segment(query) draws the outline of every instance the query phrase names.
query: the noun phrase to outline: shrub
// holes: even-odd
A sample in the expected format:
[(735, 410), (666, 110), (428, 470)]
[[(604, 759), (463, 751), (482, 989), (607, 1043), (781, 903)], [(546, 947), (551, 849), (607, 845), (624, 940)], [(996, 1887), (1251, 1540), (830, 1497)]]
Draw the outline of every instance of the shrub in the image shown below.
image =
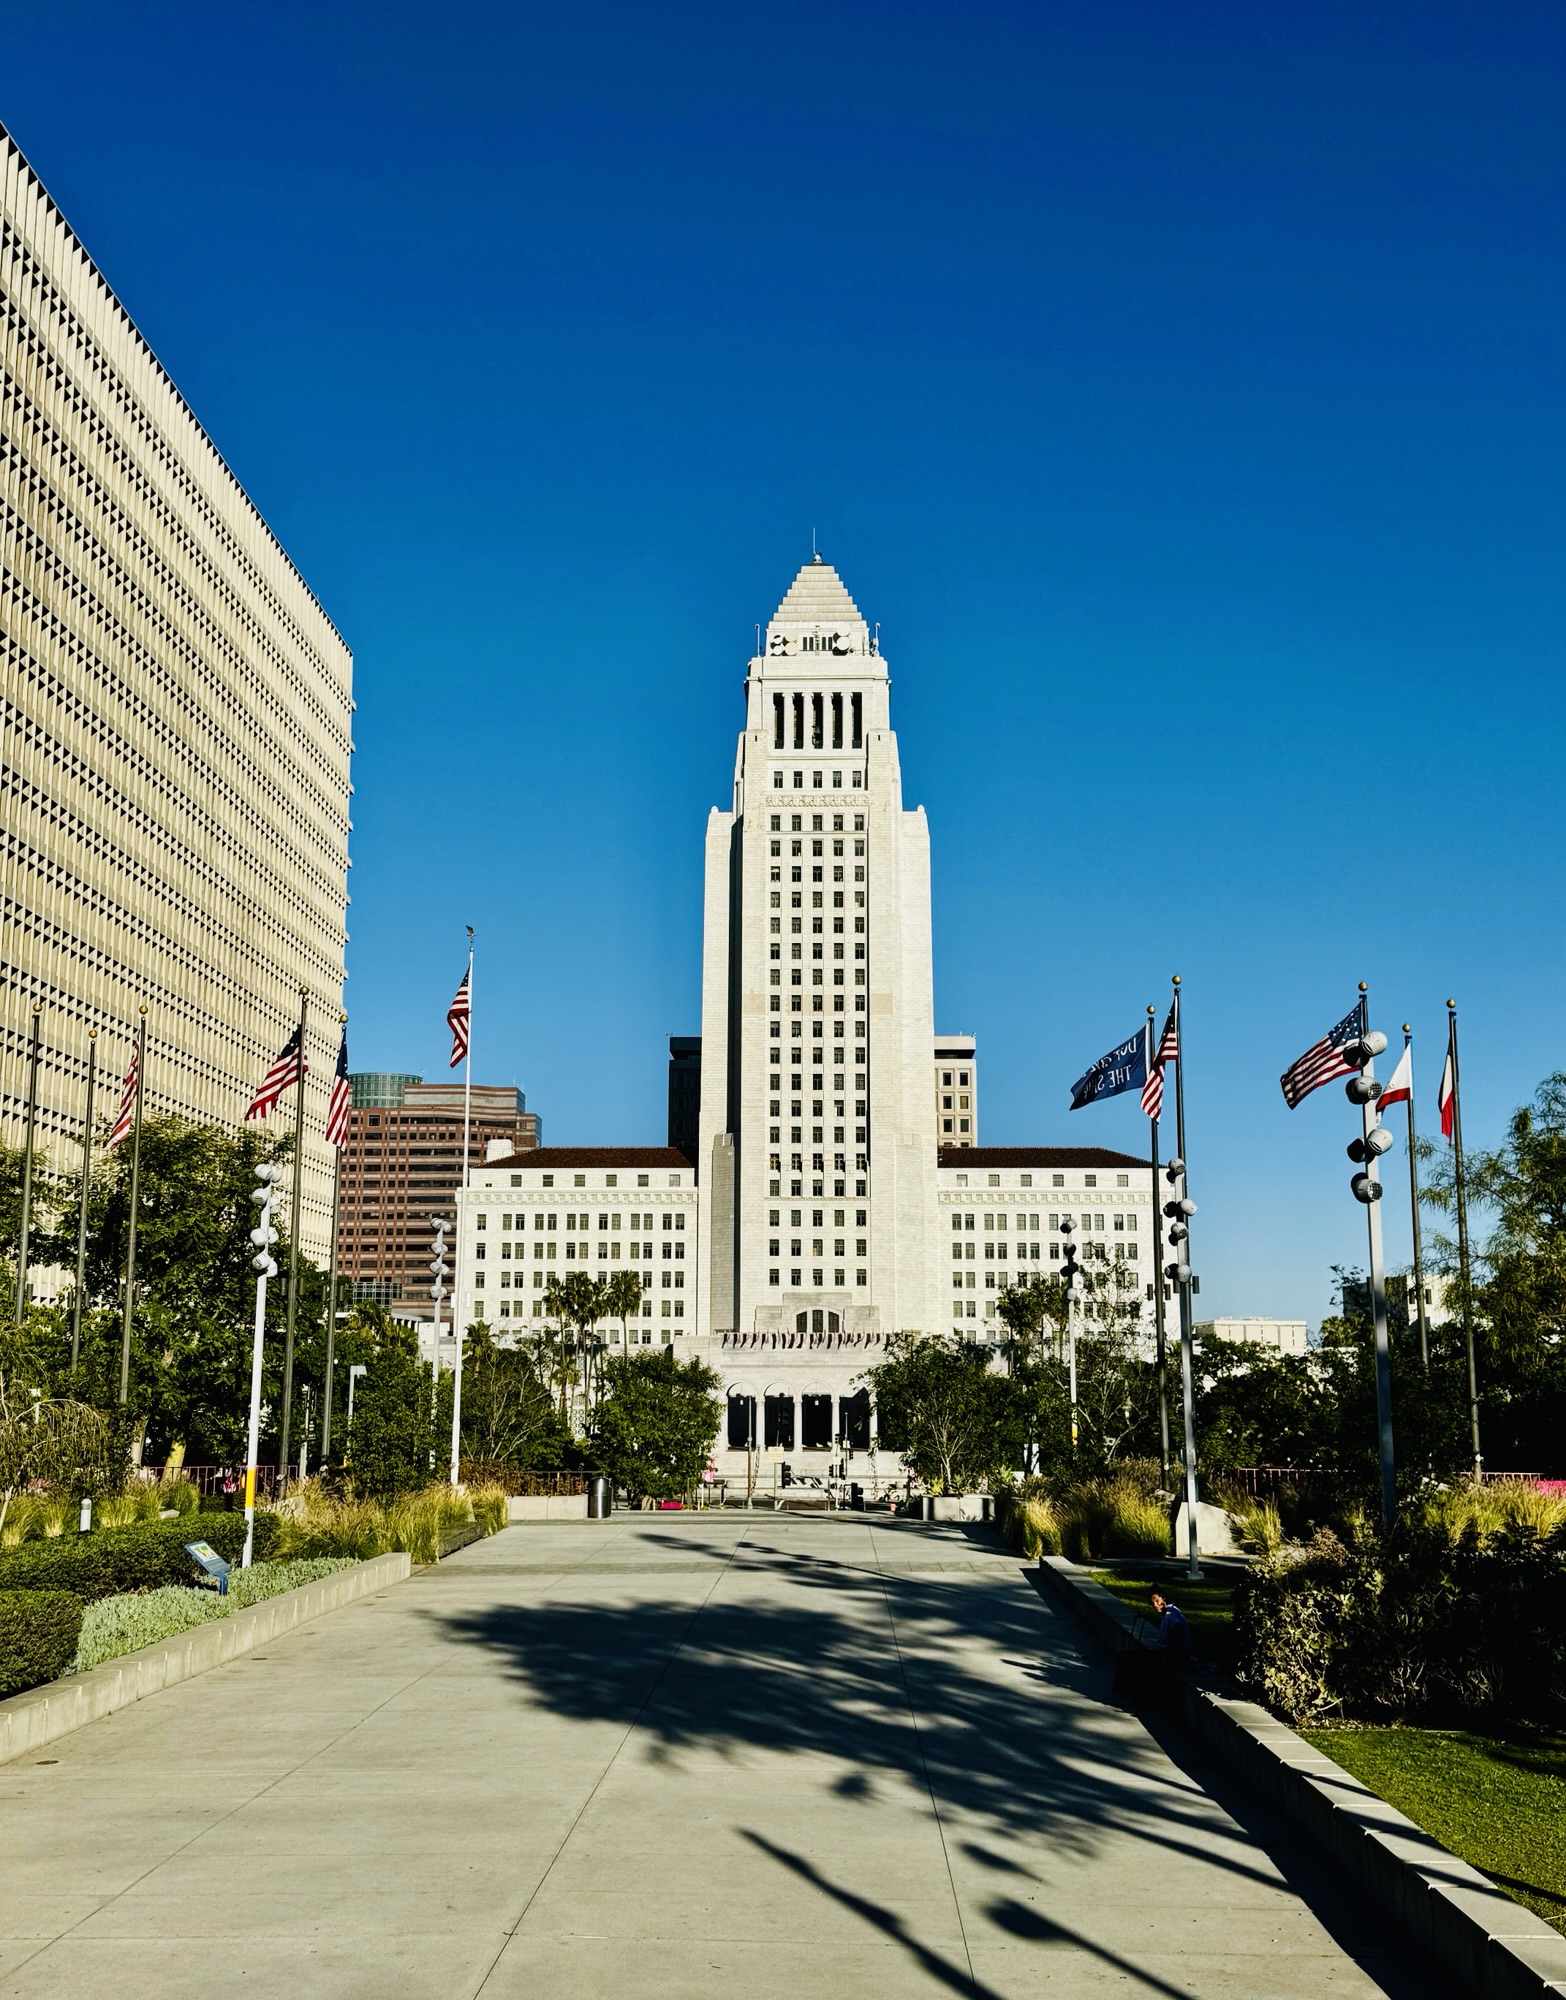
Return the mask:
[(85, 1671), (209, 1621), (229, 1615), (229, 1602), (212, 1590), (181, 1586), (169, 1586), (100, 1598), (86, 1607), (72, 1671)]
[(332, 1496), (318, 1481), (311, 1481), (294, 1495), (280, 1522), (276, 1553), (283, 1556), (343, 1556), (361, 1560), (389, 1551), (406, 1551), (417, 1564), (437, 1562), (442, 1536), (476, 1522), (486, 1535), (506, 1525), (509, 1515), (505, 1494), (498, 1489), (478, 1488), (483, 1504), (482, 1515), (474, 1498), (437, 1484), (386, 1503), (370, 1499), (343, 1499)]
[(76, 1650), (84, 1613), (83, 1599), (73, 1593), (56, 1590), (0, 1590), (0, 1699), (58, 1678), (67, 1669)]
[(1236, 1625), (1244, 1676), (1261, 1698), (1292, 1721), (1335, 1713), (1366, 1720), (1426, 1719), (1437, 1725), (1477, 1720), (1557, 1722), (1566, 1706), (1566, 1521), (1542, 1533), (1516, 1518), (1484, 1530), (1479, 1511), (1420, 1501), (1411, 1507), (1388, 1538), (1361, 1524), (1345, 1542), (1323, 1532), (1306, 1548), (1258, 1560), (1236, 1594)]
[(1274, 1500), (1261, 1498), (1240, 1489), (1219, 1485), (1210, 1497), (1233, 1518), (1236, 1537), (1242, 1549), (1253, 1555), (1276, 1554), (1283, 1546), (1284, 1530), (1280, 1509)]
[[(183, 1544), (202, 1538), (231, 1563), (238, 1560), (246, 1536), (242, 1513), (189, 1514), (176, 1521), (158, 1521), (28, 1542), (0, 1553), (0, 1590), (68, 1590), (89, 1601), (126, 1592), (189, 1584), (196, 1569)], [(277, 1516), (263, 1512), (256, 1515), (255, 1555), (259, 1560), (271, 1555), (277, 1542)]]
[(504, 1487), (497, 1484), (482, 1484), (468, 1487), (468, 1497), (474, 1520), (485, 1535), (492, 1535), (509, 1526), (509, 1499)]
[(1082, 1562), (1108, 1556), (1167, 1556), (1171, 1551), (1171, 1526), (1166, 1504), (1155, 1498), (1144, 1471), (1130, 1468), (1068, 1488), (1055, 1504), (1062, 1548), (1073, 1561)]
[(103, 1598), (87, 1606), (71, 1671), (84, 1671), (280, 1594), (352, 1564), (347, 1560), (326, 1559), (313, 1561), (256, 1563), (249, 1570), (233, 1572), (226, 1596), (209, 1587), (170, 1587)]
[(9, 1548), (30, 1540), (58, 1536), (77, 1527), (79, 1502), (68, 1495), (57, 1492), (18, 1492), (11, 1500), (0, 1535), (0, 1546)]
[(1041, 1554), (1058, 1555), (1061, 1551), (1061, 1533), (1054, 1505), (1041, 1480), (1027, 1479), (1017, 1485), (999, 1488), (995, 1497), (997, 1526), (1013, 1547), (1030, 1560), (1037, 1560)]

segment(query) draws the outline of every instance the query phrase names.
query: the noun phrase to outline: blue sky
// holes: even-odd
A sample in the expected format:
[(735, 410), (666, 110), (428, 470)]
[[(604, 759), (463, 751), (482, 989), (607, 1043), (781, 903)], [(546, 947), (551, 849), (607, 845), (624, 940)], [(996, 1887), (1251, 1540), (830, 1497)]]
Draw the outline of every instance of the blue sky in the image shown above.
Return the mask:
[[(967, 5), (443, 7), (63, 5), (8, 19), (0, 112), (355, 650), (359, 707), (349, 1004), (354, 1067), (440, 1071), (465, 922), (479, 931), (478, 1074), (523, 1085), (554, 1141), (662, 1140), (666, 1035), (697, 1030), (702, 821), (727, 798), (745, 657), (815, 534), (884, 638), (908, 800), (927, 806), (934, 845), (937, 1026), (980, 1036), (984, 1141), (1140, 1145), (1135, 1100), (1069, 1115), (1068, 1082), (1185, 977), (1195, 1261), (1207, 1310), (1319, 1316), (1334, 1263), (1363, 1259), (1364, 1219), (1347, 1191), (1352, 1114), (1335, 1087), (1288, 1113), (1276, 1077), (1369, 983), (1379, 1025), (1413, 1021), (1428, 1128), (1449, 992), (1463, 1008), (1466, 1132), (1483, 1144), (1563, 1056), (1560, 810), (1566, 17), (1553, 5)], [(1389, 1254), (1407, 1256), (1402, 1147), (1390, 1165)]]

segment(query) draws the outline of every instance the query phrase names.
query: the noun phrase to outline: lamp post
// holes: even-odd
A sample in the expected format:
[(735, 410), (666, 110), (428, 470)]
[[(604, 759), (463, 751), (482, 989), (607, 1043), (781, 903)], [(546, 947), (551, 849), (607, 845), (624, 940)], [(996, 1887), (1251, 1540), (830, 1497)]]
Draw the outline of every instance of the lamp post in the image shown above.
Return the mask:
[[(430, 1221), (434, 1229), (433, 1254), (429, 1265), (432, 1275), (430, 1294), (435, 1306), (432, 1351), (432, 1397), (431, 1410), (432, 1432), (438, 1408), (438, 1381), (440, 1369), (440, 1347), (443, 1302), (446, 1295), (446, 1276), (448, 1269), (445, 1235), (448, 1223), (444, 1216), (430, 1216)], [(430, 1470), (433, 1470), (433, 1450)]]
[(1072, 1453), (1075, 1460), (1078, 1437), (1078, 1408), (1076, 1354), (1075, 1281), (1078, 1274), (1073, 1237), (1074, 1226), (1068, 1213), (1062, 1216), (1060, 1229), (1063, 1239), (1063, 1261), (1061, 1277), (1066, 1297), (1069, 1406)]
[(250, 1198), (260, 1212), (249, 1239), (256, 1249), (251, 1268), (257, 1273), (244, 1503), (246, 1522), (246, 1533), (241, 1567), (249, 1567), (252, 1561), (267, 1283), (279, 1270), (270, 1251), (278, 1236), (273, 1224), (273, 1211), (279, 1196), (281, 1169), (265, 1161), (255, 1168), (256, 1186)]
[(351, 1451), (351, 1430), (353, 1419), (354, 1396), (357, 1379), (363, 1376), (367, 1371), (367, 1364), (350, 1364), (348, 1371), (348, 1393), (347, 1420), (349, 1447)]
[(1382, 1525), (1390, 1531), (1396, 1511), (1388, 1325), (1379, 1203), (1383, 1193), (1377, 1161), (1394, 1144), (1391, 1132), (1380, 1124), (1377, 1104), (1384, 1087), (1374, 1076), (1374, 1058), (1386, 1050), (1387, 1036), (1368, 1027), (1368, 985), (1360, 981), (1360, 1033), (1342, 1052), (1344, 1061), (1359, 1072), (1345, 1083), (1345, 1096), (1362, 1111), (1362, 1136), (1349, 1144), (1347, 1154), (1358, 1168), (1351, 1181), (1352, 1194), (1365, 1206), (1368, 1233), (1370, 1301), (1373, 1315)]

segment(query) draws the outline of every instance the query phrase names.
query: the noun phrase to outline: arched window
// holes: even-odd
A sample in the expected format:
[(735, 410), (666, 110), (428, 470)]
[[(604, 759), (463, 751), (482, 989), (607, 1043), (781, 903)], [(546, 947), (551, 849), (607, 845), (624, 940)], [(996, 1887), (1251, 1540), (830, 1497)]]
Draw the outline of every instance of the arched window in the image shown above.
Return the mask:
[(795, 1326), (797, 1331), (801, 1333), (808, 1331), (808, 1312), (801, 1311), (796, 1316)]
[(830, 1311), (827, 1315), (827, 1331), (836, 1333), (841, 1330), (840, 1314)]

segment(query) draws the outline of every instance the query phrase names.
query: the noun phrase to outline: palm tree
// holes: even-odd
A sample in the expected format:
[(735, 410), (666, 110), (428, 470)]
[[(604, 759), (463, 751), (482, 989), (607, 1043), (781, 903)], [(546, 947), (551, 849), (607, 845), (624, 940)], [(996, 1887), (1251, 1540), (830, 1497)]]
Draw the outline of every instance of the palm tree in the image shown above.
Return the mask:
[(642, 1279), (636, 1270), (621, 1269), (612, 1272), (605, 1287), (605, 1311), (608, 1316), (617, 1317), (621, 1324), (623, 1345), (628, 1349), (628, 1319), (639, 1314), (643, 1291)]

